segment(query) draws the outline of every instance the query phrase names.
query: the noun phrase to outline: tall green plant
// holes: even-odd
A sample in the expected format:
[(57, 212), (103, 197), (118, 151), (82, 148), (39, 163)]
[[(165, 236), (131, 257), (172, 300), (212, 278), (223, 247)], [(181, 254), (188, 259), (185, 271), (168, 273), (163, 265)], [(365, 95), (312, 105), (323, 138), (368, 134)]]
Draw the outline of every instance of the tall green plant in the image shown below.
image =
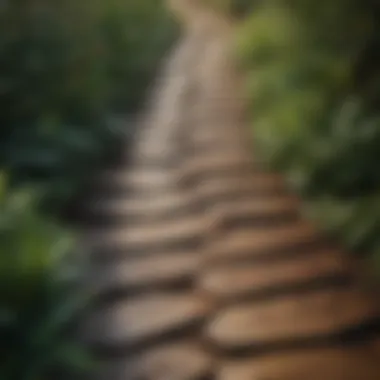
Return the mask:
[(377, 107), (380, 87), (379, 57), (377, 53), (380, 46), (378, 21), (380, 9), (374, 2), (351, 0), (308, 2), (297, 0), (269, 0), (259, 4), (238, 31), (237, 49), (247, 72), (247, 90), (252, 100), (252, 128), (256, 144), (262, 155), (271, 165), (287, 174), (294, 185), (311, 203), (311, 213), (319, 220), (322, 226), (341, 236), (342, 240), (353, 250), (376, 253), (380, 246), (380, 241), (376, 232), (380, 226), (380, 211), (378, 206), (380, 178), (376, 164), (380, 158), (380, 114)]
[(85, 368), (89, 363), (84, 351), (71, 339), (68, 330), (79, 315), (88, 300), (80, 285), (81, 268), (78, 258), (72, 256), (73, 242), (72, 237), (52, 222), (44, 218), (35, 210), (33, 193), (25, 190), (9, 193), (2, 177), (0, 185), (0, 332), (0, 378), (6, 380), (38, 380), (51, 379), (52, 374), (64, 370), (69, 373), (74, 373)]
[(175, 35), (175, 25), (165, 12), (161, 0), (135, 0), (127, 2), (123, 0), (96, 1), (52, 0), (18, 0), (5, 2), (0, 7), (0, 124), (0, 168), (4, 167), (11, 173), (16, 184), (36, 183), (43, 187), (49, 209), (56, 211), (65, 207), (69, 199), (82, 188), (121, 139), (129, 135), (130, 125), (126, 122), (121, 126), (113, 126), (114, 114), (120, 118), (138, 111), (162, 58)]

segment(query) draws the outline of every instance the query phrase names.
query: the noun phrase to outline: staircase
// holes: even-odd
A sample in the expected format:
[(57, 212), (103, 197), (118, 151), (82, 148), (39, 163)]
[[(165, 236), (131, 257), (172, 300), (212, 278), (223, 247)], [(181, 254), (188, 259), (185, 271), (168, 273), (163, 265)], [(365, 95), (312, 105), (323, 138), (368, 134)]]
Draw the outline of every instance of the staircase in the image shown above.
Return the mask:
[(362, 287), (354, 264), (343, 251), (329, 242), (302, 216), (298, 199), (288, 192), (282, 176), (267, 171), (253, 155), (244, 114), (244, 98), (240, 96), (242, 79), (236, 72), (229, 54), (231, 27), (225, 20), (198, 6), (182, 0), (176, 3), (186, 23), (185, 35), (168, 60), (152, 95), (152, 104), (141, 124), (130, 163), (107, 172), (99, 180), (102, 194), (88, 205), (92, 218), (100, 222), (88, 225), (83, 237), (90, 254), (88, 284), (96, 299), (83, 325), (83, 337), (104, 365), (93, 371), (92, 380), (380, 380), (380, 353), (377, 303)]

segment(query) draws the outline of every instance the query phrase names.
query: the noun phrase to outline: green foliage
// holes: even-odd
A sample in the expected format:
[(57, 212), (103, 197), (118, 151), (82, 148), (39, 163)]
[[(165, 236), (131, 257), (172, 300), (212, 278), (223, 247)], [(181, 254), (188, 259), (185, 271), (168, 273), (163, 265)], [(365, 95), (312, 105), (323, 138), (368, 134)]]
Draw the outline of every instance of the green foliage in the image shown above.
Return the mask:
[(78, 257), (72, 257), (73, 241), (71, 235), (61, 229), (54, 223), (45, 219), (35, 209), (36, 196), (34, 192), (24, 190), (9, 192), (2, 175), (0, 186), (0, 345), (0, 379), (41, 380), (51, 378), (53, 371), (64, 370), (71, 373), (83, 370), (90, 363), (81, 349), (73, 341), (67, 331), (86, 303), (85, 293), (79, 288), (80, 268)]
[(238, 34), (237, 49), (248, 75), (247, 89), (252, 100), (252, 114), (254, 138), (263, 157), (274, 167), (286, 173), (296, 189), (310, 201), (311, 212), (326, 229), (339, 235), (346, 244), (355, 251), (375, 253), (380, 249), (380, 240), (376, 232), (380, 226), (379, 192), (380, 178), (376, 165), (380, 158), (380, 116), (378, 108), (380, 89), (379, 27), (377, 21), (380, 15), (380, 7), (373, 2), (350, 0), (307, 2), (299, 0), (272, 0), (261, 3), (241, 27)]
[(0, 121), (0, 168), (4, 167), (11, 173), (16, 184), (28, 182), (37, 183), (43, 187), (48, 205), (52, 211), (64, 207), (69, 199), (84, 185), (91, 175), (115, 148), (122, 137), (129, 134), (127, 122), (123, 127), (113, 125), (114, 116), (136, 113), (141, 104), (149, 84), (156, 72), (159, 62), (175, 36), (175, 26), (163, 10), (161, 0), (95, 0), (76, 1), (72, 0), (18, 0), (4, 2), (0, 7)]
[(58, 373), (79, 374), (90, 364), (85, 354), (70, 337), (71, 326), (88, 302), (87, 296), (79, 291), (80, 267), (78, 259), (84, 252), (73, 253), (72, 236), (46, 215), (55, 219), (65, 210), (74, 196), (83, 191), (100, 166), (130, 134), (131, 130), (127, 117), (137, 112), (163, 55), (175, 36), (175, 26), (164, 11), (161, 0), (8, 0), (0, 2), (0, 169), (9, 173), (9, 187), (0, 182), (0, 380), (36, 380), (59, 379)]
[(157, 71), (157, 65), (172, 42), (177, 33), (177, 27), (163, 6), (165, 1), (159, 0), (136, 0), (127, 2), (123, 0), (109, 0), (105, 6), (103, 25), (105, 36), (105, 46), (107, 50), (108, 62), (108, 70), (112, 83), (111, 104), (117, 109), (132, 109), (138, 106), (145, 95), (148, 87)]
[(244, 17), (249, 14), (249, 12), (261, 1), (257, 0), (203, 0), (203, 2), (207, 4), (212, 6), (219, 11), (221, 11), (235, 18), (240, 18)]

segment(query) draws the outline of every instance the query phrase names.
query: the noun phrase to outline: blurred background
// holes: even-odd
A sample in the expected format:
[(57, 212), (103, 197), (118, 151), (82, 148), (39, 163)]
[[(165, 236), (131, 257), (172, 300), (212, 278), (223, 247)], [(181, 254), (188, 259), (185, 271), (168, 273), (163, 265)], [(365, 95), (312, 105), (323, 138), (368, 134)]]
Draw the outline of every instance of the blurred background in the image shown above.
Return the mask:
[[(76, 282), (80, 274), (80, 265), (73, 266), (76, 210), (98, 170), (116, 154), (122, 141), (133, 133), (133, 118), (140, 110), (163, 58), (179, 35), (179, 27), (166, 12), (162, 0), (0, 0), (0, 7), (0, 251), (0, 380), (32, 380), (59, 379), (58, 373), (78, 374), (93, 365), (90, 357), (64, 334), (86, 303), (87, 296), (77, 291)], [(237, 20), (235, 52), (242, 69), (247, 75), (246, 90), (250, 100), (249, 110), (255, 145), (252, 149), (263, 157), (268, 165), (283, 172), (293, 187), (305, 201), (305, 210), (320, 226), (346, 246), (349, 252), (367, 259), (372, 272), (380, 278), (380, 172), (376, 166), (380, 161), (380, 5), (374, 0), (320, 0), (316, 3), (297, 0), (202, 0)]]

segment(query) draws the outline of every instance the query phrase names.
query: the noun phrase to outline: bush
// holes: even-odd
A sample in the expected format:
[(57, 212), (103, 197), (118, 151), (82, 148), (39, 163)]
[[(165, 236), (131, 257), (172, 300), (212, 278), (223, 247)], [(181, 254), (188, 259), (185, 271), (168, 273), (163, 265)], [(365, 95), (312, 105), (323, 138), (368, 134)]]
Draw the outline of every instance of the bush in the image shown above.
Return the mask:
[(13, 0), (0, 3), (0, 172), (4, 169), (9, 173), (8, 185), (0, 182), (0, 380), (36, 380), (59, 379), (58, 373), (64, 372), (69, 376), (79, 374), (91, 364), (84, 351), (70, 337), (71, 328), (87, 304), (87, 297), (78, 287), (82, 268), (78, 260), (84, 252), (73, 252), (73, 237), (57, 220), (79, 192), (86, 192), (86, 186), (103, 163), (110, 158), (132, 130), (128, 117), (138, 112), (162, 57), (175, 36), (176, 28), (163, 9), (160, 0), (81, 0)]
[(70, 337), (68, 330), (86, 303), (86, 297), (79, 287), (80, 273), (78, 257), (72, 258), (72, 236), (50, 221), (40, 215), (35, 209), (35, 195), (32, 191), (20, 190), (9, 193), (3, 180), (0, 185), (0, 265), (0, 379), (31, 380), (54, 378), (52, 374), (64, 370), (72, 374), (84, 369), (89, 363), (84, 352)]
[(219, 11), (223, 12), (227, 15), (231, 16), (235, 18), (241, 18), (246, 16), (261, 2), (257, 0), (203, 0), (204, 4), (210, 5)]
[(126, 121), (122, 127), (113, 125), (114, 117), (125, 119), (125, 115), (137, 112), (163, 55), (175, 36), (175, 26), (163, 10), (160, 0), (136, 0), (132, 1), (116, 0), (103, 1), (45, 0), (19, 0), (6, 2), (0, 6), (0, 122), (2, 127), (0, 133), (0, 166), (8, 169), (17, 184), (38, 182), (46, 190), (49, 207), (62, 208), (106, 158), (120, 140), (120, 133), (127, 134), (129, 126)]
[(354, 251), (368, 252), (380, 255), (380, 240), (376, 232), (380, 226), (379, 192), (380, 178), (376, 165), (380, 158), (380, 116), (377, 105), (380, 92), (379, 49), (380, 45), (378, 20), (380, 13), (380, 7), (371, 1), (343, 0), (333, 2), (326, 0), (313, 3), (296, 0), (271, 0), (259, 5), (238, 31), (237, 49), (248, 75), (247, 89), (252, 100), (252, 129), (260, 152), (270, 165), (286, 173), (292, 184), (311, 204), (311, 214), (329, 231), (338, 235)]

